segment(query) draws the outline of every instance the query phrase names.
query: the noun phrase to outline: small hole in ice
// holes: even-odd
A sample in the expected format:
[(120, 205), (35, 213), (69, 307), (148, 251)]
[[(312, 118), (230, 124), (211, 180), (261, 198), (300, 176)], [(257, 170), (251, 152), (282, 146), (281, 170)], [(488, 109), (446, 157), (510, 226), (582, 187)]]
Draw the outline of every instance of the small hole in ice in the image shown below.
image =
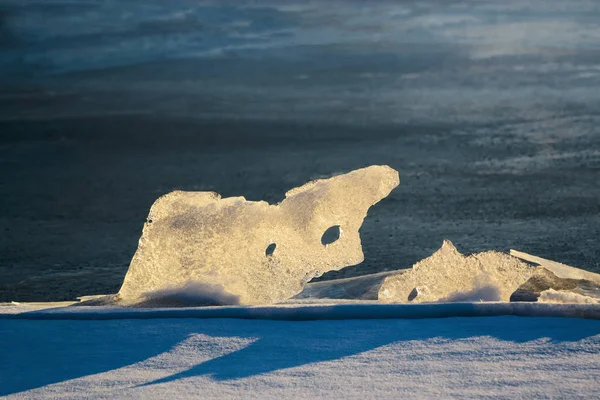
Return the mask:
[(413, 300), (417, 297), (419, 293), (417, 288), (414, 288), (410, 293), (408, 296), (408, 301), (412, 301)]
[(322, 245), (327, 245), (333, 243), (339, 239), (340, 237), (340, 227), (338, 224), (327, 229), (322, 236), (321, 241)]
[(276, 248), (276, 244), (274, 243), (272, 243), (267, 247), (265, 252), (266, 256), (271, 256), (274, 252)]

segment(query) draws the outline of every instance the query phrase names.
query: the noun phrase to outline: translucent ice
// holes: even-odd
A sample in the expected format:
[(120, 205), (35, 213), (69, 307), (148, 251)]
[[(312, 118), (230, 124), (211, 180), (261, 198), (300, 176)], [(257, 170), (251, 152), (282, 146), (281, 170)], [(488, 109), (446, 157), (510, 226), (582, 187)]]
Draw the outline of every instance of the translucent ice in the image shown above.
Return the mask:
[(452, 302), (495, 301), (509, 301), (511, 295), (518, 287), (529, 279), (534, 272), (535, 268), (509, 255), (495, 251), (491, 251), (470, 255), (461, 255), (451, 242), (445, 240), (442, 247), (431, 256), (415, 264), (412, 269), (386, 278), (379, 290), (378, 300), (382, 302), (413, 303), (445, 301)]
[[(536, 268), (534, 274), (525, 282), (511, 295), (510, 301), (543, 301), (554, 302), (560, 298), (562, 302), (567, 302), (570, 300), (577, 302), (582, 299), (577, 296), (600, 299), (600, 285), (595, 281), (584, 279), (560, 277), (551, 270), (545, 264)], [(571, 269), (568, 271), (568, 275), (577, 277), (583, 275), (597, 279), (598, 275), (587, 271), (579, 270), (576, 268), (566, 266)]]
[(510, 249), (510, 254), (525, 261), (539, 265), (552, 273), (559, 278), (573, 279), (586, 280), (594, 283), (600, 285), (600, 274), (591, 272), (554, 261), (546, 259), (519, 251)]
[(268, 304), (288, 299), (301, 291), (306, 282), (326, 271), (339, 269), (362, 262), (364, 257), (359, 234), (359, 229), (370, 207), (388, 195), (399, 183), (398, 172), (387, 166), (372, 166), (327, 179), (313, 181), (289, 191), (282, 203), (271, 205), (264, 201), (254, 202), (238, 197), (221, 199), (217, 193), (175, 191), (159, 198), (152, 206), (135, 254), (118, 295), (119, 300), (125, 303), (134, 303), (148, 297), (148, 293), (172, 292), (182, 288), (187, 292), (195, 286), (219, 288), (219, 299), (235, 299), (238, 304)]

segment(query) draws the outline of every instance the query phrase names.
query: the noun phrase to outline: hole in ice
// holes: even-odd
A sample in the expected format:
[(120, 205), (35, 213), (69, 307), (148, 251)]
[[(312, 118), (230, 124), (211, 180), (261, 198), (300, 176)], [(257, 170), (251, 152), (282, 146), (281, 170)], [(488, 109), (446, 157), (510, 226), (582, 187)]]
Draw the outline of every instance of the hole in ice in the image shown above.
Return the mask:
[(276, 248), (276, 243), (272, 243), (268, 245), (265, 252), (266, 256), (271, 256), (274, 252)]
[(339, 239), (340, 237), (340, 227), (338, 224), (327, 229), (322, 236), (321, 241), (322, 245), (327, 245), (333, 243)]
[(412, 301), (413, 300), (417, 297), (419, 293), (417, 288), (415, 288), (409, 293), (408, 297), (408, 301)]

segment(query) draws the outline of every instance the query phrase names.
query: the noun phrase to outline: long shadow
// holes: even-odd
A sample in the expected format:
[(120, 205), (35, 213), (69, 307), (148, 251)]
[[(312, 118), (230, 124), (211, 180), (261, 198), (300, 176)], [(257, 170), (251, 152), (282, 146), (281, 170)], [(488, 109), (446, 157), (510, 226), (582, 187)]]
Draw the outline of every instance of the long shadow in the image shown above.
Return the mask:
[[(217, 380), (238, 379), (318, 362), (337, 360), (393, 343), (434, 338), (454, 339), (489, 336), (505, 341), (524, 342), (546, 337), (555, 342), (577, 341), (600, 333), (600, 321), (558, 318), (482, 317), (411, 320), (373, 320), (309, 321), (303, 322), (223, 319), (173, 319), (86, 321), (54, 321), (0, 320), (0, 396), (19, 392), (72, 379), (113, 370), (145, 360), (171, 350), (191, 335), (200, 334), (216, 337), (259, 338), (242, 349), (201, 363), (185, 371), (145, 384), (149, 385), (197, 376), (209, 376)], [(199, 347), (198, 355), (204, 350)]]
[(218, 380), (226, 380), (237, 379), (317, 362), (336, 360), (393, 343), (434, 338), (445, 338), (450, 340), (473, 337), (490, 336), (502, 340), (520, 343), (543, 338), (547, 338), (554, 342), (577, 341), (587, 337), (600, 334), (600, 321), (570, 320), (554, 318), (488, 317), (486, 318), (458, 318), (411, 320), (376, 320), (316, 321), (289, 323), (262, 321), (260, 329), (256, 330), (251, 326), (241, 326), (228, 333), (237, 336), (247, 335), (261, 338), (241, 350), (209, 360), (183, 372), (144, 384), (149, 385), (171, 381), (194, 376), (209, 375)]
[(136, 363), (170, 350), (175, 345), (194, 332), (193, 325), (185, 325), (171, 329), (157, 329), (157, 324), (138, 320), (88, 321), (63, 321), (0, 320), (0, 397), (10, 394), (72, 379), (108, 371)]

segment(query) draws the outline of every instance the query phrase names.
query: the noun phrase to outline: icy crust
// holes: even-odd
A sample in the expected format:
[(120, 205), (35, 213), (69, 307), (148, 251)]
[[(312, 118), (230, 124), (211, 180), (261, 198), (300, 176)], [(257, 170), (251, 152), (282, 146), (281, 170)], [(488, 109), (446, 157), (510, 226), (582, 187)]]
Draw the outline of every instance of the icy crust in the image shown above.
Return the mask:
[(478, 303), (433, 303), (411, 304), (382, 304), (374, 302), (363, 301), (353, 304), (338, 304), (334, 302), (319, 304), (292, 304), (261, 306), (234, 306), (171, 308), (135, 308), (90, 306), (38, 307), (19, 306), (0, 309), (0, 321), (10, 319), (39, 320), (109, 320), (132, 319), (183, 318), (222, 318), (299, 321), (322, 320), (383, 319), (394, 319), (398, 318), (413, 319), (460, 317), (482, 317), (512, 315), (518, 316), (557, 317), (600, 319), (600, 304), (553, 304), (533, 302), (504, 303), (500, 302)]
[(446, 240), (440, 249), (431, 256), (415, 264), (413, 268), (402, 273), (387, 277), (379, 289), (378, 298), (381, 302), (409, 303), (440, 302), (509, 301), (512, 293), (530, 278), (536, 269), (515, 257), (496, 251), (491, 251), (470, 255), (464, 255), (459, 252), (450, 241)]
[(161, 293), (173, 293), (181, 288), (204, 287), (216, 304), (270, 304), (289, 299), (301, 291), (306, 282), (322, 273), (362, 262), (364, 258), (359, 233), (360, 228), (369, 208), (387, 196), (399, 183), (398, 172), (387, 166), (372, 166), (327, 179), (313, 181), (288, 192), (285, 199), (275, 206), (263, 201), (258, 202), (246, 201), (244, 197), (222, 198), (216, 193), (175, 191), (160, 198), (152, 206), (135, 254), (117, 297), (118, 301), (126, 305), (146, 301)]

